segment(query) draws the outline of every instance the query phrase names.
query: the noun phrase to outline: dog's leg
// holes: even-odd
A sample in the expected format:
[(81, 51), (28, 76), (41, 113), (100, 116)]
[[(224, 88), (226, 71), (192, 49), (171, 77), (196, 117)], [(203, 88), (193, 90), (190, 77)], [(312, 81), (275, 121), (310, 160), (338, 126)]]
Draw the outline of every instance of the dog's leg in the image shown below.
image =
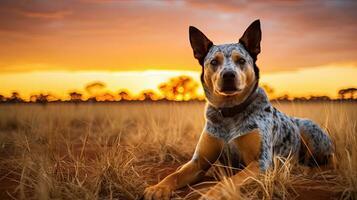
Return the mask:
[[(254, 161), (249, 164), (244, 169), (228, 179), (226, 183), (232, 183), (236, 189), (240, 189), (238, 188), (249, 178), (256, 178), (260, 171), (258, 161)], [(209, 190), (205, 195), (201, 197), (201, 200), (217, 200), (230, 199), (232, 198), (228, 197), (230, 194), (227, 196), (224, 195), (224, 190), (227, 190), (226, 186), (225, 181), (221, 181)]]
[(328, 136), (317, 124), (310, 120), (306, 119), (295, 118), (295, 121), (300, 131), (301, 139), (301, 144), (300, 153), (299, 157), (300, 163), (312, 167), (319, 167), (324, 166), (327, 168), (334, 168), (334, 154), (333, 156), (334, 151), (333, 144), (331, 140)]
[[(239, 188), (244, 182), (247, 178), (252, 177), (257, 177), (260, 171), (259, 162), (259, 158), (261, 154), (261, 135), (257, 129), (243, 136), (236, 138), (234, 142), (235, 142), (241, 154), (243, 160), (246, 164), (247, 167), (238, 173), (228, 179), (229, 182), (233, 183), (234, 187)], [(224, 182), (220, 182), (209, 190), (202, 198), (203, 199), (215, 200), (222, 199), (226, 199), (229, 197), (224, 197), (223, 191), (225, 186)]]
[(165, 178), (161, 182), (156, 185), (146, 188), (144, 192), (144, 199), (147, 200), (167, 200), (170, 198), (172, 191), (178, 189), (187, 185), (198, 181), (202, 178), (204, 174), (217, 159), (220, 155), (224, 145), (224, 141), (212, 136), (205, 132), (203, 132), (196, 147), (196, 149), (192, 159), (178, 170)]
[(316, 145), (310, 135), (306, 133), (303, 131), (300, 132), (301, 138), (301, 144), (299, 156), (299, 160), (300, 164), (303, 164), (301, 166), (304, 170), (305, 174), (314, 174), (318, 172), (336, 169), (336, 162), (335, 158), (334, 153), (316, 151)]

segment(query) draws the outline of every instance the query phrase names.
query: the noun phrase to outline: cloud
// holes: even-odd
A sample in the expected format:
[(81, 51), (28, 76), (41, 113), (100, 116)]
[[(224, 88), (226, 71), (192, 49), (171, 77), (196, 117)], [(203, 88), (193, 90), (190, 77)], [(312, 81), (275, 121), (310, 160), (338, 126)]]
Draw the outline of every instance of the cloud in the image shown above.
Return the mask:
[(58, 11), (54, 12), (23, 12), (23, 15), (27, 16), (25, 17), (36, 18), (53, 19), (62, 19), (66, 16), (71, 14), (71, 12), (69, 11)]
[(15, 70), (30, 70), (25, 66), (34, 66), (38, 63), (42, 63), (50, 69), (56, 69), (60, 66), (64, 69), (76, 70), (93, 69), (108, 70), (147, 69), (151, 68), (170, 69), (199, 69), (189, 46), (187, 29), (188, 25), (195, 25), (201, 29), (216, 43), (237, 41), (249, 23), (255, 19), (260, 18), (262, 22), (263, 36), (262, 53), (259, 57), (259, 62), (263, 71), (273, 71), (290, 70), (302, 67), (321, 65), (331, 63), (356, 62), (357, 48), (357, 41), (355, 37), (357, 33), (357, 3), (353, 1), (325, 1), (319, 0), (313, 1), (301, 0), (283, 1), (277, 0), (261, 1), (230, 1), (220, 2), (208, 0), (204, 1), (154, 1), (150, 2), (138, 1), (101, 1), (97, 0), (47, 1), (3, 0), (0, 4), (0, 42), (3, 47), (0, 51), (0, 70), (11, 71), (10, 67)]
[(260, 18), (262, 22), (263, 32), (263, 51), (262, 55), (263, 64), (267, 64), (271, 70), (274, 69), (279, 70), (290, 69), (298, 67), (319, 65), (327, 63), (338, 62), (343, 62), (356, 60), (357, 47), (357, 40), (354, 39), (357, 34), (357, 2), (345, 0), (339, 1), (324, 1), (320, 0), (312, 1), (278, 1), (274, 0), (272, 1), (228, 1), (225, 3), (214, 1), (187, 1), (188, 5), (201, 10), (209, 10), (212, 15), (218, 15), (219, 11), (228, 13), (233, 16), (231, 23), (242, 24), (238, 21), (248, 18), (252, 21), (255, 18)]

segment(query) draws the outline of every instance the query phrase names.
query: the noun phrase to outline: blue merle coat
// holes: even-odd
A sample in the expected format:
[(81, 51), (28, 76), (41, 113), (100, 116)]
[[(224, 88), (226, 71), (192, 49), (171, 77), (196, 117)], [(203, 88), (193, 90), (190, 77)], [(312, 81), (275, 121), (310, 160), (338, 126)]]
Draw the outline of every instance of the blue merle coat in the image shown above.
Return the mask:
[(317, 162), (314, 164), (319, 164), (320, 160), (318, 158), (330, 156), (333, 150), (331, 141), (321, 128), (310, 120), (306, 119), (291, 117), (281, 112), (272, 106), (262, 88), (258, 87), (255, 92), (256, 92), (255, 99), (241, 112), (231, 117), (223, 117), (220, 111), (216, 108), (209, 104), (207, 104), (206, 111), (206, 119), (205, 130), (210, 134), (216, 137), (224, 140), (227, 144), (234, 139), (250, 132), (255, 129), (259, 129), (261, 134), (262, 141), (261, 146), (261, 153), (259, 161), (260, 168), (263, 171), (269, 168), (272, 164), (272, 160), (274, 155), (285, 157), (289, 156), (289, 154), (296, 155), (297, 157), (301, 157), (302, 151), (301, 132), (304, 132), (309, 139), (313, 149), (310, 150), (315, 154), (313, 162)]

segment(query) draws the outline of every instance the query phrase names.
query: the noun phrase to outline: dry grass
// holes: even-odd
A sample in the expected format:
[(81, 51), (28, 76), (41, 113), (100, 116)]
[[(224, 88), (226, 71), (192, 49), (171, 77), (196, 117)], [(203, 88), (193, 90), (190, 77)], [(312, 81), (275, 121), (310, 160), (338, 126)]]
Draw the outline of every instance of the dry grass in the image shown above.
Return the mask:
[[(190, 159), (204, 122), (203, 115), (204, 105), (200, 103), (129, 103), (127, 104), (57, 105), (1, 105), (0, 110), (0, 199), (139, 199), (145, 187), (156, 182)], [(276, 106), (288, 114), (312, 118), (328, 130), (336, 145), (337, 170), (305, 174), (303, 169), (292, 164), (289, 160), (275, 159), (275, 167), (257, 179), (249, 179), (240, 192), (225, 178), (233, 170), (217, 166), (208, 173), (224, 180), (227, 185), (224, 195), (229, 199), (236, 199), (240, 197), (244, 199), (308, 199), (325, 198), (357, 199), (357, 105), (350, 103), (315, 103), (295, 104), (285, 103)], [(189, 193), (186, 199), (192, 199), (206, 189), (196, 186), (191, 192), (187, 189), (175, 194), (177, 199)]]

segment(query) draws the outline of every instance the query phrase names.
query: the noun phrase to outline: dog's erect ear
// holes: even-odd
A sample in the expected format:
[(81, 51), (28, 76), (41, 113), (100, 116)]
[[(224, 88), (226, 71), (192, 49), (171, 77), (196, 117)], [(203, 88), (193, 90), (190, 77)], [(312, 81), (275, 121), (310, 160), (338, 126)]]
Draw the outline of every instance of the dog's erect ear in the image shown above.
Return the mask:
[(258, 53), (259, 54), (261, 50), (260, 46), (261, 38), (262, 32), (261, 34), (260, 20), (256, 20), (247, 28), (243, 35), (239, 40), (240, 43), (243, 44), (247, 51), (250, 53), (254, 60), (258, 59), (257, 58)]
[(199, 62), (203, 67), (203, 65), (204, 59), (210, 48), (213, 44), (201, 31), (196, 28), (192, 26), (190, 26), (189, 29), (189, 33), (190, 43), (193, 50), (194, 56)]

